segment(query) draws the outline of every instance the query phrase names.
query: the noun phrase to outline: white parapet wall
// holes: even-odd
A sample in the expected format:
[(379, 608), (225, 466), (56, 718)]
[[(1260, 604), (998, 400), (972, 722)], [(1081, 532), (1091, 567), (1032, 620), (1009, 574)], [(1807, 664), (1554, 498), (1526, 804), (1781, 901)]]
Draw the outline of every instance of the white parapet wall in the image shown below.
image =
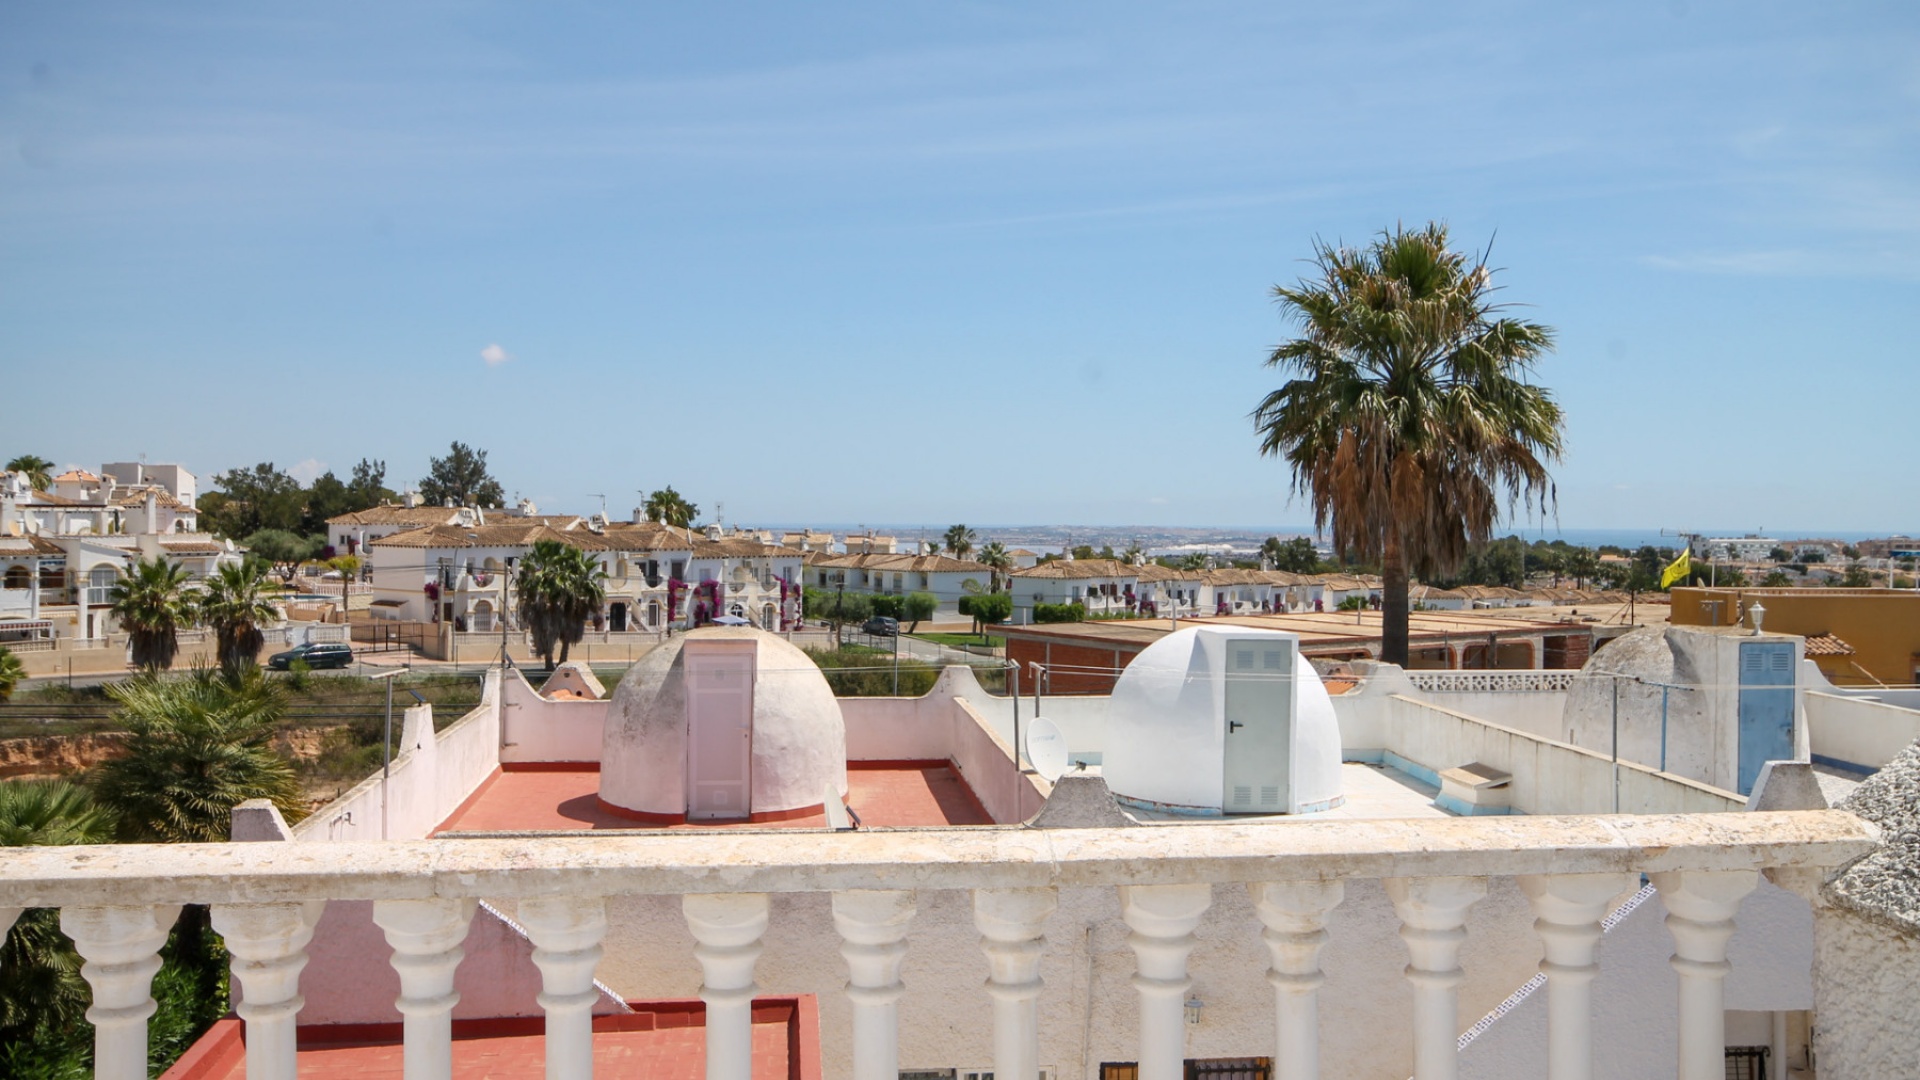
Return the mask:
[(1920, 711), (1857, 696), (1809, 690), (1804, 701), (1813, 761), (1858, 773), (1870, 773), (1885, 765), (1920, 737)]
[(535, 690), (517, 667), (502, 682), (502, 742), (498, 759), (505, 764), (538, 762), (595, 763), (601, 762), (605, 721), (610, 702), (606, 700), (550, 700)]
[(294, 827), (296, 840), (352, 841), (418, 839), (426, 837), (485, 782), (499, 766), (502, 695), (498, 671), (486, 673), (481, 703), (444, 731), (435, 732), (432, 707), (424, 704), (404, 710), (400, 735), (390, 767), (377, 772)]

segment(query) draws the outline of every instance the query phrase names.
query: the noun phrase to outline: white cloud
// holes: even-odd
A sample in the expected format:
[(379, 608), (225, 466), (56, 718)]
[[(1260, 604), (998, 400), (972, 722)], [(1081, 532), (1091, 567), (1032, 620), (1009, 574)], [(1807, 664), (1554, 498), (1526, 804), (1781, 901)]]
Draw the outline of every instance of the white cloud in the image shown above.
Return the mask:
[(497, 343), (493, 343), (481, 350), (480, 356), (489, 367), (496, 367), (513, 359), (513, 356)]
[(312, 458), (308, 458), (287, 469), (288, 475), (299, 481), (303, 485), (310, 485), (320, 475), (325, 472), (327, 467), (325, 462)]

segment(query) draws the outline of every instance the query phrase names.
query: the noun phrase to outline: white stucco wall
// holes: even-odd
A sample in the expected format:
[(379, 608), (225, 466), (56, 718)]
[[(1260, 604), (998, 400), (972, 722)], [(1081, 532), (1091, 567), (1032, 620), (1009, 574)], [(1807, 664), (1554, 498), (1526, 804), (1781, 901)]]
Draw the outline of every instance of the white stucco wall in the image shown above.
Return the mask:
[(1824, 907), (1817, 913), (1814, 942), (1817, 988), (1821, 1008), (1816, 1018), (1815, 1047), (1821, 1080), (1862, 1080), (1915, 1075), (1913, 1033), (1920, 1028), (1920, 995), (1913, 989), (1920, 984), (1920, 941), (1840, 907)]
[[(1599, 971), (1593, 985), (1596, 1080), (1630, 1080), (1672, 1075), (1677, 1052), (1677, 976), (1669, 962), (1675, 945), (1663, 922), (1667, 912), (1655, 893), (1603, 936), (1597, 955)], [(1726, 1010), (1746, 1012), (1797, 1011), (1813, 1007), (1813, 916), (1806, 901), (1763, 880), (1741, 905), (1727, 956), (1732, 967), (1724, 984)], [(1461, 1080), (1509, 1080), (1547, 1075), (1547, 989), (1542, 986), (1471, 1042), (1460, 1057)], [(1463, 1028), (1478, 1020), (1462, 1011)], [(1822, 1077), (1829, 1075), (1822, 1059)]]
[(610, 703), (606, 700), (590, 701), (570, 700), (550, 701), (535, 691), (517, 668), (503, 681), (503, 738), (499, 760), (509, 763), (538, 762), (597, 762), (601, 761), (603, 730)]
[(1804, 696), (1810, 747), (1816, 760), (1825, 759), (1864, 771), (1881, 768), (1920, 737), (1920, 711), (1882, 702), (1831, 693), (1812, 691)]
[(501, 688), (497, 671), (486, 673), (481, 704), (445, 730), (435, 734), (430, 704), (407, 709), (399, 719), (400, 732), (389, 776), (384, 784), (379, 771), (292, 828), (297, 840), (374, 841), (382, 840), (382, 807), (385, 798), (385, 832), (388, 839), (418, 839), (426, 837), (488, 778), (499, 765)]

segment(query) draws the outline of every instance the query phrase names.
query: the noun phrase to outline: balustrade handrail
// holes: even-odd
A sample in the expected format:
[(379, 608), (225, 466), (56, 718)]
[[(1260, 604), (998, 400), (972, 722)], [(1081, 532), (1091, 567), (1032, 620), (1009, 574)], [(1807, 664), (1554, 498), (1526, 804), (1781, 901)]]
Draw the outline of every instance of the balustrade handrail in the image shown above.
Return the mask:
[(1843, 810), (1704, 814), (1327, 821), (1305, 826), (1287, 823), (1154, 825), (1131, 828), (1046, 830), (1017, 826), (956, 829), (882, 829), (845, 833), (772, 830), (627, 835), (511, 834), (381, 843), (267, 843), (91, 846), (85, 849), (43, 847), (0, 850), (0, 908), (183, 903), (258, 903), (334, 899), (518, 898), (573, 895), (834, 892), (839, 890), (1025, 888), (1429, 877), (1838, 867), (1874, 850), (1879, 834), (1876, 826)]

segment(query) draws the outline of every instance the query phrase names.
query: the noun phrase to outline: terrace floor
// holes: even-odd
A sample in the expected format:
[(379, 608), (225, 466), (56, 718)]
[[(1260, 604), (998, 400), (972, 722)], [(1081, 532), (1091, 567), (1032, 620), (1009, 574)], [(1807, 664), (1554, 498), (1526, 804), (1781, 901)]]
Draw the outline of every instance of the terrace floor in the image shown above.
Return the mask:
[[(495, 772), (435, 833), (570, 830), (626, 830), (663, 828), (614, 813), (598, 801), (599, 769), (509, 770)], [(946, 762), (889, 763), (868, 767), (866, 763), (850, 762), (848, 805), (867, 827), (912, 827), (995, 824), (974, 793)], [(767, 823), (699, 823), (664, 826), (673, 830), (731, 828), (823, 828), (828, 824), (823, 812)]]

